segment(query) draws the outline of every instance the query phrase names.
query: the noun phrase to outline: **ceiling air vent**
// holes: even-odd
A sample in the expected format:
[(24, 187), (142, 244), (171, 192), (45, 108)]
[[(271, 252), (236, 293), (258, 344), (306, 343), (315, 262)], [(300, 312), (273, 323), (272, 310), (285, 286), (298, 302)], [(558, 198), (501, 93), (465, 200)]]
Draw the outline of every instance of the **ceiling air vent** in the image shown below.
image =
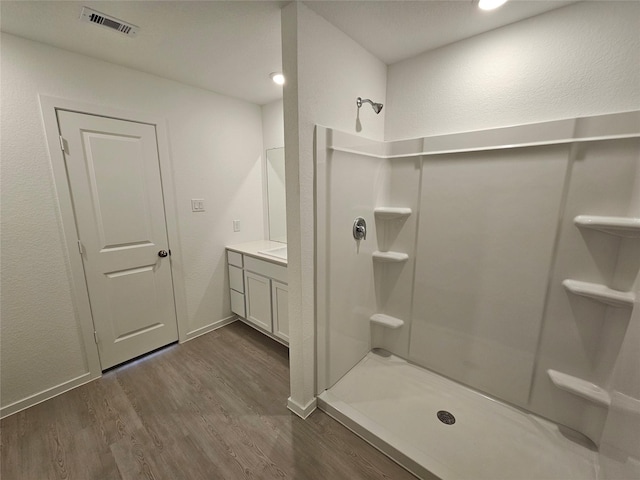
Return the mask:
[(136, 36), (138, 32), (139, 28), (138, 26), (124, 22), (116, 18), (94, 10), (85, 6), (81, 12), (80, 19), (86, 22), (96, 24), (119, 32), (128, 36)]

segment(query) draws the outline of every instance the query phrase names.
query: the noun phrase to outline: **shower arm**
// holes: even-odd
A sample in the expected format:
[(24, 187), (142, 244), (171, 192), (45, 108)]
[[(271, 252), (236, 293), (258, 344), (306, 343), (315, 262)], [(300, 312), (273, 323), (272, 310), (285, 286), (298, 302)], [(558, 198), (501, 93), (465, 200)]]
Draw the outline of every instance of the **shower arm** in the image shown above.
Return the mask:
[(368, 103), (372, 105), (373, 107), (374, 103), (372, 100), (368, 99), (363, 99), (360, 97), (358, 97), (357, 100), (357, 105), (359, 109), (361, 107), (363, 103)]
[(361, 97), (357, 97), (357, 108), (361, 108), (362, 104), (365, 103), (369, 103), (372, 107), (377, 115), (378, 114), (379, 114), (383, 107), (383, 104), (374, 102), (372, 100), (368, 99), (362, 99)]

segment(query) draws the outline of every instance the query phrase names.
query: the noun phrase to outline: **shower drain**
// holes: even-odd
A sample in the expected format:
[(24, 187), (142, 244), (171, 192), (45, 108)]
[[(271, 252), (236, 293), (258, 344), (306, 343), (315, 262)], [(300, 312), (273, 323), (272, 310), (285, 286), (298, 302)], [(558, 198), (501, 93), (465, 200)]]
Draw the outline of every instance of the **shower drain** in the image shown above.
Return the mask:
[(445, 424), (449, 425), (453, 425), (456, 421), (454, 415), (447, 411), (442, 410), (437, 412), (437, 416), (440, 421)]

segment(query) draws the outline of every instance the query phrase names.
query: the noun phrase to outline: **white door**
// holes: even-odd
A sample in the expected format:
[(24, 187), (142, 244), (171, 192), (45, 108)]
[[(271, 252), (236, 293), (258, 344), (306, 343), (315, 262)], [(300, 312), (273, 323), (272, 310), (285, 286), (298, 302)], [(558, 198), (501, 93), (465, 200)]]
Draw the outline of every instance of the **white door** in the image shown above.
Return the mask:
[(59, 110), (57, 116), (65, 151), (64, 155), (73, 202), (91, 308), (101, 364), (103, 370), (175, 341), (178, 337), (170, 261), (164, 209), (155, 127), (151, 125)]

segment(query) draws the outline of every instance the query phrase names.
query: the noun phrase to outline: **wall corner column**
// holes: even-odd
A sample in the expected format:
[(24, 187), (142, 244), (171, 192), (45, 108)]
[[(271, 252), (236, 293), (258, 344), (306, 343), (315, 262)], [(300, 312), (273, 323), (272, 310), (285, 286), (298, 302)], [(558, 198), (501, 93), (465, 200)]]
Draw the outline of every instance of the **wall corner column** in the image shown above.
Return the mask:
[(291, 392), (288, 401), (288, 408), (304, 419), (316, 408), (315, 387), (315, 268), (313, 182), (313, 157), (309, 158), (301, 151), (300, 132), (298, 70), (298, 51), (299, 9), (304, 7), (297, 2), (293, 2), (282, 9), (282, 48), (283, 70), (286, 80), (283, 99), (284, 111), (286, 196), (288, 253), (290, 340), (290, 384)]

